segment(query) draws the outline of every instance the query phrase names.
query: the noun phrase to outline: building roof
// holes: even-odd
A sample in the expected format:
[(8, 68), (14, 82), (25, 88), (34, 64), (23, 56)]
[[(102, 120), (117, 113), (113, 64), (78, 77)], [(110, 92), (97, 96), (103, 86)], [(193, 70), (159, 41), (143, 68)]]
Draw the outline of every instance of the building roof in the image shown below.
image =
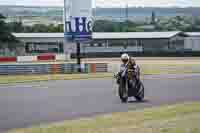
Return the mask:
[(200, 32), (186, 32), (185, 34), (190, 37), (200, 37)]
[[(162, 38), (170, 38), (183, 32), (177, 31), (171, 31), (169, 32), (94, 32), (93, 35), (93, 39), (145, 39)], [(18, 38), (64, 38), (64, 33), (14, 33), (12, 34)]]
[(120, 32), (122, 33), (118, 32), (108, 32), (104, 33), (100, 32), (93, 33), (93, 39), (146, 39), (161, 38), (170, 38), (176, 35), (182, 33), (179, 31), (173, 31), (171, 32)]
[(18, 38), (64, 38), (64, 33), (14, 33), (12, 34)]

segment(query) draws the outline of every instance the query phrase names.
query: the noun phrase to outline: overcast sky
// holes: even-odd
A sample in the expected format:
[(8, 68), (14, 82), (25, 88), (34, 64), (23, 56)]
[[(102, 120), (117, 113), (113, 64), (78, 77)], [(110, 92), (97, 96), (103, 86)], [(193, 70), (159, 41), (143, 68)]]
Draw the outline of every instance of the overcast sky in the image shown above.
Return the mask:
[[(95, 0), (95, 3), (94, 0), (93, 1), (93, 6), (96, 5), (96, 6), (105, 7), (122, 7), (126, 5), (128, 2), (129, 6), (162, 6), (160, 7), (169, 6), (179, 6), (183, 7), (188, 6), (199, 6), (200, 8), (200, 0)], [(63, 6), (63, 1), (65, 0), (0, 0), (0, 5), (21, 5), (38, 6)], [(84, 0), (79, 0), (82, 1), (84, 2)]]

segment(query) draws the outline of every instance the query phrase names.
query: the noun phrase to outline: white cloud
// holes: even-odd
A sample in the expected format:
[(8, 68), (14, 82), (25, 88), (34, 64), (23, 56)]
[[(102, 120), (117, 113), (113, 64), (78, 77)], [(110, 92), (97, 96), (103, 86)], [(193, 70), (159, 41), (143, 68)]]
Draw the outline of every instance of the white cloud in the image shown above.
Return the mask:
[[(161, 6), (159, 7), (168, 6), (200, 6), (200, 0), (93, 0), (93, 5), (104, 7), (122, 7), (126, 5), (127, 3), (131, 6)], [(1, 4), (16, 5), (27, 5), (32, 6), (30, 5), (45, 6), (63, 6), (64, 0), (0, 0), (0, 6)], [(81, 0), (79, 1), (84, 2), (84, 0)]]
[[(195, 3), (191, 0), (122, 0), (124, 1), (120, 0), (108, 0), (110, 1), (102, 0), (98, 0), (96, 4), (98, 6), (112, 6), (116, 7), (125, 6), (127, 4), (131, 6), (157, 6), (161, 7), (170, 6), (183, 6), (181, 7), (188, 6), (194, 6), (192, 5), (196, 6), (192, 3)], [(200, 6), (200, 3), (197, 5)], [(200, 0), (196, 0), (196, 1), (200, 1)]]
[(0, 6), (1, 4), (4, 5), (23, 5), (36, 6), (34, 5), (41, 6), (62, 6), (64, 2), (64, 0), (0, 0)]

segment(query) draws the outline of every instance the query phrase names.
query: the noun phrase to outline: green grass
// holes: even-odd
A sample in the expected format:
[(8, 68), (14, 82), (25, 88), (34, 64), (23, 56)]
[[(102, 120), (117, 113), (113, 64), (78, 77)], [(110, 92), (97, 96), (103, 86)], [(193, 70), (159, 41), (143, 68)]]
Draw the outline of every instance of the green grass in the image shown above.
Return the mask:
[(43, 75), (14, 75), (4, 76), (0, 76), (0, 84), (6, 84), (15, 83), (32, 82), (40, 81), (57, 80), (67, 80), (82, 79), (99, 78), (105, 78), (114, 76), (110, 73), (92, 73), (90, 74), (59, 74)]
[[(0, 76), (0, 84), (18, 83), (25, 82), (41, 81), (56, 80), (65, 80), (80, 79), (99, 78), (111, 78), (113, 77), (113, 73), (92, 73), (88, 74), (61, 74), (43, 75), (18, 75)], [(141, 71), (142, 75), (164, 74), (176, 74), (193, 73), (200, 73), (200, 64), (159, 64), (155, 64), (149, 65), (151, 64), (143, 65), (145, 64), (141, 65)], [(117, 68), (115, 68), (115, 71), (117, 71)]]
[(15, 129), (8, 132), (11, 133), (67, 133), (134, 133), (132, 132), (141, 133), (200, 133), (200, 127), (199, 125), (200, 121), (200, 103), (186, 103), (177, 105), (160, 107), (142, 110), (140, 111), (134, 111), (122, 113), (115, 113), (91, 118), (87, 118), (78, 120), (67, 121), (48, 125), (42, 125), (38, 127), (29, 128), (25, 129)]
[(169, 74), (177, 74), (194, 73), (200, 73), (200, 64), (148, 64), (144, 65), (145, 64), (141, 65), (142, 74)]

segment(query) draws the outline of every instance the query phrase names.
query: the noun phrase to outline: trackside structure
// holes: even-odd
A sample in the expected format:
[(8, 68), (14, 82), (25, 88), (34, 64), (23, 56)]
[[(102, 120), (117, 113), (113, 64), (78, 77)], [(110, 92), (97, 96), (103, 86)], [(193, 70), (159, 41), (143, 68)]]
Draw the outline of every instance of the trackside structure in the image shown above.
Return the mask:
[[(127, 52), (134, 55), (138, 55), (142, 56), (146, 54), (161, 53), (172, 54), (176, 57), (176, 54), (193, 53), (198, 54), (200, 50), (200, 33), (191, 33), (176, 31), (171, 31), (169, 32), (134, 32), (114, 33), (110, 33), (96, 32), (92, 33), (92, 40), (84, 42), (81, 46), (81, 52), (82, 56), (92, 57), (96, 56), (100, 57), (105, 56), (119, 56), (119, 54), (123, 52)], [(23, 55), (29, 55), (45, 53), (52, 53), (61, 54), (69, 50), (71, 51), (72, 55), (76, 53), (76, 45), (71, 45), (70, 49), (64, 47), (64, 43), (65, 39), (63, 33), (12, 33), (24, 44), (24, 51)]]

